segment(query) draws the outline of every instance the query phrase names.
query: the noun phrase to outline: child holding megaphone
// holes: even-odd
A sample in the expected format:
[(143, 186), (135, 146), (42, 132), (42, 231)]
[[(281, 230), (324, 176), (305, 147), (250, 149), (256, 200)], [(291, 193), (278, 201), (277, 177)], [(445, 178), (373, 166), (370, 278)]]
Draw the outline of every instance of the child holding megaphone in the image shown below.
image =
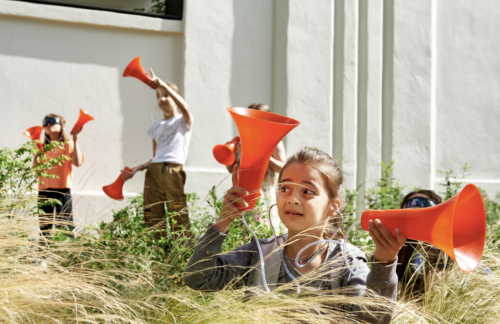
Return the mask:
[(40, 221), (40, 230), (43, 235), (47, 235), (53, 224), (52, 215), (55, 208), (57, 219), (60, 223), (54, 225), (57, 228), (65, 228), (70, 231), (74, 229), (73, 222), (72, 199), (71, 193), (72, 181), (73, 176), (72, 169), (73, 165), (77, 167), (82, 165), (84, 158), (79, 145), (79, 135), (81, 128), (77, 127), (72, 130), (72, 140), (64, 130), (66, 121), (62, 116), (54, 114), (45, 115), (43, 122), (44, 138), (43, 145), (48, 144), (53, 141), (59, 141), (65, 143), (64, 149), (57, 148), (45, 154), (50, 158), (56, 158), (62, 155), (67, 155), (70, 159), (63, 162), (62, 165), (58, 165), (47, 171), (47, 173), (56, 176), (51, 178), (44, 177), (40, 177), (38, 197), (39, 203), (47, 199), (56, 199), (61, 203), (54, 206), (42, 206), (43, 214), (39, 215)]
[[(272, 239), (255, 240), (227, 254), (222, 254), (222, 245), (229, 227), (247, 205), (242, 197), (250, 195), (245, 189), (235, 185), (239, 166), (234, 165), (233, 180), (233, 187), (225, 194), (222, 214), (200, 239), (185, 270), (184, 281), (190, 287), (197, 290), (214, 291), (225, 289), (230, 283), (239, 280), (247, 286), (270, 291), (283, 284), (293, 281), (312, 270), (318, 270), (315, 278), (307, 283), (310, 288), (330, 291), (344, 287), (348, 288), (350, 296), (363, 296), (368, 289), (388, 298), (395, 300), (397, 296), (397, 277), (396, 272), (397, 254), (407, 240), (401, 231), (397, 230), (395, 238), (379, 220), (371, 221), (369, 231), (376, 246), (370, 271), (368, 260), (363, 252), (350, 244), (341, 242), (344, 237), (341, 228), (341, 215), (339, 211), (342, 203), (343, 181), (342, 171), (335, 160), (322, 151), (311, 148), (303, 148), (286, 161), (278, 177), (279, 188), (277, 194), (277, 210), (282, 223), (287, 227), (288, 233)], [(378, 323), (389, 323), (391, 314), (368, 314), (355, 305), (349, 305), (347, 309), (352, 310), (354, 316), (366, 321)]]
[[(127, 180), (133, 177), (136, 172), (147, 169), (144, 188), (144, 217), (148, 227), (152, 227), (164, 221), (165, 212), (164, 203), (166, 203), (169, 212), (179, 212), (172, 217), (176, 221), (170, 223), (172, 231), (177, 232), (181, 230), (182, 225), (187, 232), (189, 228), (189, 217), (186, 209), (186, 196), (184, 192), (186, 177), (183, 167), (186, 161), (192, 132), (193, 117), (187, 103), (180, 95), (177, 86), (173, 83), (167, 83), (155, 76), (154, 72), (150, 69), (152, 77), (149, 86), (155, 90), (159, 108), (163, 113), (163, 119), (153, 124), (146, 133), (153, 141), (153, 158), (146, 162), (130, 169), (125, 168), (121, 171), (123, 180)], [(166, 231), (161, 234), (166, 236)], [(163, 224), (163, 229), (167, 225)]]

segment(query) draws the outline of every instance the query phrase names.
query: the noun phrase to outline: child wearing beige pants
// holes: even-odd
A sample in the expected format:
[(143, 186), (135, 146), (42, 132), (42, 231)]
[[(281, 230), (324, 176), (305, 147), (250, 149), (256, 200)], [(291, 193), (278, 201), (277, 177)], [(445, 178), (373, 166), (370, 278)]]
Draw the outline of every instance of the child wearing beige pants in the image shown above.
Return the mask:
[(186, 175), (182, 168), (187, 158), (192, 129), (193, 117), (185, 100), (180, 96), (177, 86), (172, 83), (166, 83), (154, 75), (151, 69), (152, 77), (151, 89), (157, 88), (158, 107), (163, 111), (163, 119), (154, 123), (147, 132), (153, 143), (153, 158), (145, 163), (132, 168), (131, 171), (121, 170), (124, 181), (130, 179), (138, 171), (147, 170), (144, 189), (144, 216), (147, 226), (164, 230), (156, 237), (166, 237), (165, 204), (169, 213), (174, 212), (169, 221), (172, 232), (178, 232), (183, 228), (182, 234), (187, 235), (190, 227), (189, 222), (189, 217), (186, 206), (186, 196), (184, 192), (184, 187), (186, 180)]

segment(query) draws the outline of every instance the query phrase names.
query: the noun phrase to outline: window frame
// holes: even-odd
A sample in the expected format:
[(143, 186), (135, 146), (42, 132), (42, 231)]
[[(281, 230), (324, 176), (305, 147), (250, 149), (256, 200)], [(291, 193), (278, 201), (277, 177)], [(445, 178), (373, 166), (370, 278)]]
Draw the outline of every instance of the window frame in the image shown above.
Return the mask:
[[(167, 12), (164, 14), (159, 14), (144, 12), (104, 7), (72, 3), (55, 1), (47, 0), (15, 0), (18, 1), (38, 4), (47, 5), (51, 5), (84, 9), (103, 11), (125, 14), (157, 18), (173, 20), (182, 20), (183, 15), (184, 0), (166, 0), (167, 4), (166, 9)], [(174, 9), (169, 13), (168, 3), (169, 4), (173, 5)]]

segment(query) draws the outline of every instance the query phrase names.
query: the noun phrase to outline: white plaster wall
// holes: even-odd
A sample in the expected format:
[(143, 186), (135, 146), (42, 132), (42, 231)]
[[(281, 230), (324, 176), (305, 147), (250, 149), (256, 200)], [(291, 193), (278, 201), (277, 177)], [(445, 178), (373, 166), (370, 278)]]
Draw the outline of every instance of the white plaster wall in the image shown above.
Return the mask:
[[(153, 119), (158, 119), (155, 94), (138, 80), (121, 76), (126, 65), (135, 57), (141, 55), (145, 68), (154, 67), (156, 73), (163, 78), (182, 84), (182, 63), (183, 41), (182, 36), (176, 33), (154, 32), (148, 30), (113, 28), (90, 24), (78, 24), (58, 21), (52, 16), (50, 20), (17, 15), (8, 15), (7, 9), (15, 9), (19, 12), (36, 12), (38, 5), (8, 1), (11, 7), (3, 6), (7, 1), (0, 2), (4, 14), (0, 16), (0, 93), (0, 146), (16, 147), (28, 139), (22, 135), (23, 129), (40, 124), (45, 114), (52, 113), (63, 115), (67, 121), (66, 129), (69, 133), (78, 117), (80, 107), (95, 117), (95, 121), (89, 122), (84, 128), (80, 138), (80, 145), (85, 157), (84, 164), (79, 168), (74, 168), (75, 222), (96, 222), (100, 217), (110, 216), (109, 209), (119, 207), (123, 203), (116, 202), (104, 195), (101, 188), (115, 180), (121, 168), (147, 161), (152, 156), (151, 141), (145, 134)], [(96, 21), (120, 14), (91, 12), (78, 9), (58, 7), (59, 12), (70, 15), (77, 11)], [(142, 191), (144, 173), (140, 173), (126, 183), (124, 191), (132, 194)], [(142, 17), (145, 27), (153, 18)], [(121, 15), (123, 24), (127, 17)]]
[[(0, 0), (0, 112), (5, 118), (0, 118), (0, 146), (15, 146), (26, 140), (21, 134), (25, 128), (38, 124), (47, 112), (64, 114), (71, 129), (81, 106), (97, 119), (86, 125), (80, 142), (86, 158), (84, 166), (75, 170), (76, 209), (81, 221), (92, 222), (120, 205), (102, 196), (101, 187), (114, 181), (121, 167), (147, 161), (151, 155), (150, 141), (145, 134), (157, 111), (153, 92), (136, 80), (121, 78), (122, 70), (133, 57), (141, 55), (146, 68), (152, 66), (161, 77), (178, 83), (194, 115), (194, 128), (187, 165), (187, 192), (196, 191), (202, 198), (214, 184), (221, 193), (231, 185), (227, 171), (213, 159), (212, 148), (233, 138), (238, 133), (226, 108), (260, 102), (270, 104), (273, 111), (298, 119), (303, 123), (285, 138), (288, 157), (302, 145), (316, 146), (343, 160), (347, 189), (365, 183), (372, 187), (380, 173), (379, 160), (396, 161), (395, 176), (409, 187), (431, 188), (440, 182), (438, 170), (458, 169), (466, 162), (473, 166), (471, 180), (494, 193), (499, 183), (499, 116), (500, 51), (494, 40), (498, 24), (495, 14), (500, 9), (496, 1), (488, 0), (477, 6), (465, 0), (393, 1), (346, 0), (305, 2), (296, 0), (186, 0), (184, 22)], [(126, 183), (125, 190), (131, 194), (142, 191), (143, 173)]]
[[(441, 0), (438, 9), (438, 90), (437, 103), (438, 111), (436, 144), (437, 142), (436, 168), (442, 171), (452, 169), (459, 172), (464, 162), (472, 166), (470, 179), (478, 185), (494, 192), (499, 190), (500, 180), (500, 129), (498, 125), (500, 121), (500, 63), (500, 44), (496, 41), (500, 23), (497, 18), (497, 14), (500, 10), (500, 3), (496, 1), (482, 1), (480, 5), (465, 0), (455, 1)], [(438, 173), (439, 178), (444, 177)]]
[(430, 188), (430, 158), (431, 74), (431, 19), (432, 1), (399, 1), (395, 0), (394, 6), (393, 93), (393, 102), (392, 159), (396, 161), (396, 167), (394, 175), (405, 184)]
[(265, 0), (254, 1), (246, 0), (229, 1), (223, 0), (212, 1), (192, 0), (186, 2), (185, 45), (185, 64), (184, 75), (185, 97), (194, 113), (194, 125), (189, 157), (186, 166), (188, 173), (188, 184), (186, 190), (204, 193), (224, 179), (227, 180), (220, 185), (220, 190), (230, 188), (230, 179), (226, 179), (228, 174), (226, 168), (213, 159), (212, 150), (215, 145), (225, 143), (238, 134), (227, 107), (245, 107), (254, 102), (268, 103), (272, 109), (273, 59), (273, 2)]

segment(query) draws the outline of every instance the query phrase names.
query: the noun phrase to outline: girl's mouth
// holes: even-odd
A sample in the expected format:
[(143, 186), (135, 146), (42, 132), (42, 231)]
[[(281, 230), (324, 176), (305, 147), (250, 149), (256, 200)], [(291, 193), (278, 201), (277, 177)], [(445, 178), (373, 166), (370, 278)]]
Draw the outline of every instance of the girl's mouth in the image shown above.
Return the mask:
[(294, 210), (289, 210), (291, 211), (286, 211), (286, 214), (292, 217), (299, 217), (303, 216), (303, 214), (298, 212)]

